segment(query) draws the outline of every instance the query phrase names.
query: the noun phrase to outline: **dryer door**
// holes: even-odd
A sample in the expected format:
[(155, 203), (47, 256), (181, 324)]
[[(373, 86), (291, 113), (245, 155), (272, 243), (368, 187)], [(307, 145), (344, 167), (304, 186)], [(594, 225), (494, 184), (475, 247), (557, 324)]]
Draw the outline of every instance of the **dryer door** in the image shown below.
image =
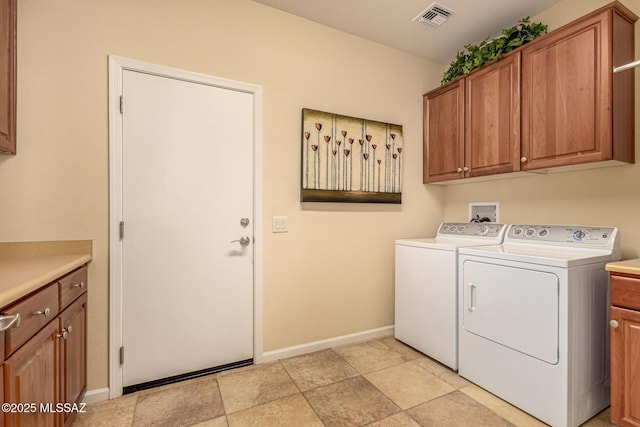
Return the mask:
[(462, 306), (460, 307), (464, 330), (551, 364), (558, 364), (559, 304), (559, 278), (553, 273), (486, 263), (462, 258)]

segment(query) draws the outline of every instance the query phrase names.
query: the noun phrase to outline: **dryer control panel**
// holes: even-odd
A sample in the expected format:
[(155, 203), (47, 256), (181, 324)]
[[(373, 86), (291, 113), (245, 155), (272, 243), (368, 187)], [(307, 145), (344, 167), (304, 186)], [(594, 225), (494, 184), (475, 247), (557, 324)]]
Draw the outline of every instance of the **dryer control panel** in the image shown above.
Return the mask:
[(613, 227), (572, 226), (554, 225), (536, 225), (514, 224), (509, 227), (506, 235), (505, 242), (512, 242), (548, 244), (561, 246), (584, 247), (592, 247), (613, 248), (617, 238), (617, 229)]

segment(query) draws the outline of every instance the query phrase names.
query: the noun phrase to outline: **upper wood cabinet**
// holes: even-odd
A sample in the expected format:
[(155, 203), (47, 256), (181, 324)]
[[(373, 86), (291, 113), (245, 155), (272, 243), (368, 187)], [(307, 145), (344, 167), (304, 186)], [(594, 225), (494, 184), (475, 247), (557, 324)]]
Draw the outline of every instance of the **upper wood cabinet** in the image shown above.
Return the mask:
[(520, 136), (520, 54), (516, 53), (467, 76), (425, 94), (424, 99), (425, 122), (424, 127), (424, 183), (480, 176), (515, 171), (519, 170)]
[(425, 183), (460, 178), (463, 171), (464, 157), (464, 80), (461, 79), (441, 87), (424, 95), (423, 100), (425, 115), (423, 139), (431, 143), (424, 145), (423, 158), (423, 179)]
[(634, 162), (634, 71), (613, 74), (613, 68), (634, 61), (634, 22), (639, 18), (618, 2), (613, 2), (520, 48), (494, 63), (429, 92), (424, 95), (424, 183), (439, 182), (513, 172), (578, 165), (605, 161)]
[(17, 0), (0, 0), (0, 153), (16, 154), (16, 33), (17, 11), (16, 4)]
[(518, 52), (478, 71), (465, 78), (465, 93), (466, 97), (465, 108), (465, 161), (463, 169), (466, 178), (518, 171), (520, 166), (520, 53)]
[(620, 5), (616, 4), (591, 14), (555, 31), (524, 47), (522, 51), (522, 140), (523, 170), (563, 166), (608, 160), (634, 162), (633, 118), (634, 114), (634, 71), (612, 74), (613, 67), (632, 62), (634, 58), (633, 24), (638, 18)]

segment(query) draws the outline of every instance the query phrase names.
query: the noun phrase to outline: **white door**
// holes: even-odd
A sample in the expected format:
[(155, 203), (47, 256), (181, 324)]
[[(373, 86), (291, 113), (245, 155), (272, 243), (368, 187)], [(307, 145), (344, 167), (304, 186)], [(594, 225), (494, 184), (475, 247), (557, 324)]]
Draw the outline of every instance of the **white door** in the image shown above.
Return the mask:
[(461, 307), (463, 327), (467, 331), (494, 342), (551, 364), (559, 363), (559, 278), (551, 272), (537, 271), (526, 268), (518, 268), (469, 260), (461, 257), (462, 269), (462, 303)]
[[(123, 386), (129, 386), (253, 358), (253, 97), (249, 93), (124, 69), (122, 79), (123, 107), (122, 136), (122, 215), (124, 234), (122, 241), (123, 335), (124, 358), (123, 369)], [(250, 242), (241, 244), (238, 240), (245, 235)]]

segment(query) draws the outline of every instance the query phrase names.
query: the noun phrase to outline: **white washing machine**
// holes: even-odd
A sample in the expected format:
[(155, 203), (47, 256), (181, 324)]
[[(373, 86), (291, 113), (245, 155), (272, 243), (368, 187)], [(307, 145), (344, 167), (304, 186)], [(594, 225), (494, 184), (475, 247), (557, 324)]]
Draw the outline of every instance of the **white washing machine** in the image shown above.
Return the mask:
[(457, 345), (457, 256), (459, 247), (494, 244), (501, 243), (506, 229), (506, 225), (491, 223), (442, 223), (435, 238), (400, 240), (396, 241), (395, 286), (395, 337), (398, 339), (455, 370), (458, 366)]
[(459, 258), (459, 374), (548, 424), (558, 427), (578, 426), (608, 406), (610, 399), (609, 372), (608, 277), (604, 264), (619, 259), (619, 242), (617, 228), (537, 225), (510, 225), (502, 245), (460, 248)]

